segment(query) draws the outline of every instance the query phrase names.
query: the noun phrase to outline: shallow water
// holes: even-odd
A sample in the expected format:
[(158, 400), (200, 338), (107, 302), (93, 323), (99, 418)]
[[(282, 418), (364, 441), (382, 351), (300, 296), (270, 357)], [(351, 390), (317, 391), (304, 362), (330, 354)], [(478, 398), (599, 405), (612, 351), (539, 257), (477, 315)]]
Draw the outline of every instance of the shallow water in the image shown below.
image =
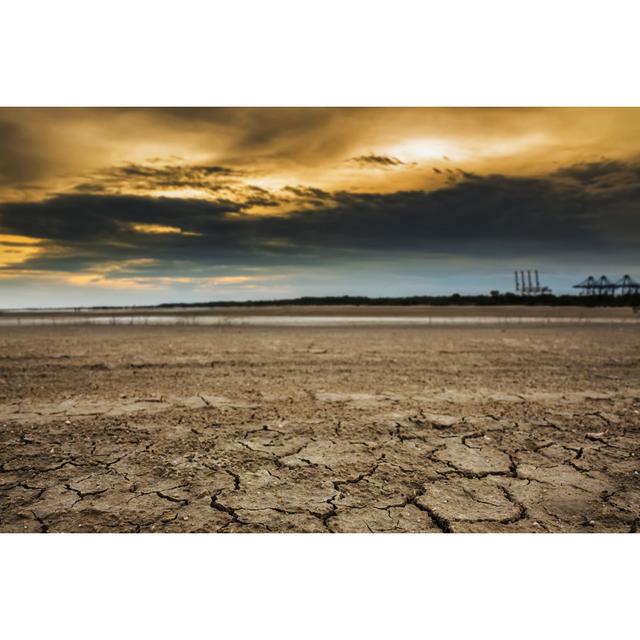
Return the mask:
[(470, 325), (535, 324), (640, 324), (640, 318), (580, 317), (546, 317), (466, 316), (415, 317), (399, 316), (266, 316), (182, 315), (135, 315), (87, 316), (0, 318), (0, 326), (47, 326), (70, 325), (115, 325), (188, 326), (194, 325), (201, 326), (333, 326), (393, 325), (430, 326)]

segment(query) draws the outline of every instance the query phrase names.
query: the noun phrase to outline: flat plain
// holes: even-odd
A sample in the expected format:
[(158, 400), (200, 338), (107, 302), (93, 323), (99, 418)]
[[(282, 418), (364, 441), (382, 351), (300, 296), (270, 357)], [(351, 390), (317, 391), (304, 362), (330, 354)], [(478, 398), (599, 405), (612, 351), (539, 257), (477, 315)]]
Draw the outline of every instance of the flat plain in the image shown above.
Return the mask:
[[(457, 315), (541, 315), (541, 323), (417, 326), (388, 323), (298, 326), (224, 325), (4, 326), (0, 328), (0, 532), (636, 532), (640, 523), (640, 329), (630, 310), (582, 310), (579, 317), (610, 319), (596, 324), (570, 321), (576, 310), (474, 310)], [(389, 309), (280, 310), (280, 315), (394, 316), (447, 315), (443, 310)], [(570, 318), (565, 324), (545, 324), (552, 317)], [(268, 315), (278, 312), (259, 310), (253, 314)], [(246, 310), (226, 314), (252, 315)]]

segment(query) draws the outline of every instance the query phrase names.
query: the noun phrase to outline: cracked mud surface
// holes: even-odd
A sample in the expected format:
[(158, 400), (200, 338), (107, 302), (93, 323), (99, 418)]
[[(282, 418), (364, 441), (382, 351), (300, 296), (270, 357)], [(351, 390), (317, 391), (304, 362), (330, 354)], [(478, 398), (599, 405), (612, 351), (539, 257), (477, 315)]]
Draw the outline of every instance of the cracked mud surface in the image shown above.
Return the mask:
[(408, 327), (325, 328), (61, 326), (48, 328), (4, 328), (0, 334), (0, 531), (7, 532), (181, 532), (369, 532), (636, 532), (640, 523), (640, 344), (637, 327), (424, 328)]

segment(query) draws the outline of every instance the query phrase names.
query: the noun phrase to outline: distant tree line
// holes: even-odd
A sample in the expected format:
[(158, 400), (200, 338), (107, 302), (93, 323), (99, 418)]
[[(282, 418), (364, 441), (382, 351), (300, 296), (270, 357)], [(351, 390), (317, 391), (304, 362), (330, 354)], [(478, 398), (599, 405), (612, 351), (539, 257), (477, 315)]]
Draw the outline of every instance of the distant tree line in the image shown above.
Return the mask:
[(453, 305), (474, 306), (497, 306), (504, 305), (537, 306), (632, 307), (640, 307), (640, 294), (628, 294), (616, 296), (606, 295), (561, 295), (547, 294), (528, 296), (493, 291), (488, 295), (461, 295), (456, 293), (445, 296), (374, 297), (360, 296), (325, 296), (315, 297), (307, 296), (290, 299), (235, 301), (215, 301), (196, 303), (166, 303), (157, 305), (158, 308), (256, 307), (277, 306), (412, 306), (420, 305), (443, 306)]

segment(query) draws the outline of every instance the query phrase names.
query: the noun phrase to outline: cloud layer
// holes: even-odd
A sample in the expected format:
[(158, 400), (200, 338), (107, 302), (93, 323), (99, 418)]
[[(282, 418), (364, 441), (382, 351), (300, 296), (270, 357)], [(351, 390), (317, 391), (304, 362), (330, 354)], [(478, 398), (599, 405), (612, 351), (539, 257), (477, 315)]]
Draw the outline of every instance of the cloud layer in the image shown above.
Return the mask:
[[(262, 196), (260, 202), (277, 206), (294, 204), (294, 211), (281, 215), (268, 216), (249, 213), (256, 199), (192, 199), (104, 194), (62, 194), (37, 202), (5, 203), (0, 209), (0, 232), (47, 240), (56, 251), (31, 260), (23, 266), (41, 268), (70, 262), (69, 253), (85, 265), (94, 257), (100, 260), (115, 256), (129, 258), (142, 254), (146, 257), (187, 260), (197, 264), (216, 264), (229, 261), (249, 264), (296, 263), (319, 253), (329, 257), (342, 253), (351, 256), (370, 251), (392, 252), (421, 251), (473, 254), (498, 253), (511, 256), (525, 249), (543, 254), (557, 250), (608, 251), (640, 248), (640, 219), (637, 208), (640, 191), (640, 166), (607, 161), (566, 167), (543, 177), (478, 176), (469, 174), (453, 184), (433, 190), (415, 190), (390, 193), (331, 192), (294, 186)], [(168, 171), (160, 171), (164, 183)], [(148, 180), (150, 174), (135, 172)]]
[(425, 260), (438, 265), (438, 273), (498, 269), (504, 278), (515, 268), (554, 264), (575, 273), (602, 265), (633, 267), (640, 243), (640, 110), (448, 110), (320, 109), (116, 110), (0, 110), (0, 288), (30, 282), (126, 290), (157, 287), (159, 296), (184, 294), (184, 286), (226, 288), (238, 295), (273, 295), (269, 281), (301, 286), (321, 272), (327, 282), (353, 289), (366, 280), (365, 269), (384, 289), (386, 273), (405, 274), (403, 282), (413, 282), (415, 268)]

